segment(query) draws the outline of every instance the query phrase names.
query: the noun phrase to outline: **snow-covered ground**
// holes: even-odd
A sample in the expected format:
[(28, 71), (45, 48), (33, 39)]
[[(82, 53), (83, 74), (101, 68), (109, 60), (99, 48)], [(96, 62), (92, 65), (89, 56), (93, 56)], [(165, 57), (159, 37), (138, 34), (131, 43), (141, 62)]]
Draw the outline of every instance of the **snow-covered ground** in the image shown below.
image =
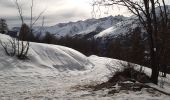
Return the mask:
[[(89, 89), (82, 89), (81, 90), (81, 86), (85, 85), (98, 84), (102, 82), (107, 81), (109, 77), (113, 74), (113, 70), (112, 73), (109, 69), (110, 66), (115, 72), (122, 69), (124, 67), (120, 63), (120, 61), (115, 59), (100, 57), (93, 55), (88, 57), (70, 48), (65, 47), (61, 46), (51, 45), (36, 43), (31, 43), (30, 51), (28, 55), (30, 59), (24, 61), (18, 60), (14, 57), (10, 57), (6, 56), (2, 47), (0, 45), (0, 100), (59, 100), (124, 100), (131, 99), (138, 100), (156, 100), (154, 99), (161, 100), (169, 100), (170, 97), (165, 95), (158, 92), (151, 93), (147, 92), (149, 90), (143, 89), (142, 91), (138, 92), (123, 91), (114, 95), (108, 95), (108, 91), (106, 88), (105, 90), (93, 91)], [(0, 39), (3, 41), (10, 38), (8, 36), (0, 34)], [(170, 78), (168, 75), (166, 86), (169, 87), (168, 84), (170, 85)], [(78, 86), (80, 89), (76, 89)]]

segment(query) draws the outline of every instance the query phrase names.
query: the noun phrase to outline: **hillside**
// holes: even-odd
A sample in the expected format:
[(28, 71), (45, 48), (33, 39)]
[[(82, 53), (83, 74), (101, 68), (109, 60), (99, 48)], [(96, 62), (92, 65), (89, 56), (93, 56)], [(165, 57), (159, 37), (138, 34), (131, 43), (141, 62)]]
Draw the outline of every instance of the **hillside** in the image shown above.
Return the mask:
[[(156, 91), (153, 93), (148, 92), (145, 89), (139, 92), (127, 92), (129, 91), (118, 93), (115, 95), (108, 95), (108, 89), (104, 90), (94, 91), (87, 89), (76, 89), (76, 87), (82, 88), (80, 87), (84, 85), (97, 84), (107, 81), (109, 77), (110, 77), (115, 73), (123, 69), (122, 63), (126, 64), (126, 62), (121, 61), (114, 59), (102, 57), (95, 56), (95, 55), (88, 57), (85, 56), (79, 52), (67, 47), (37, 43), (31, 43), (31, 47), (28, 55), (29, 59), (27, 60), (18, 60), (17, 58), (13, 57), (6, 56), (1, 45), (0, 48), (0, 100), (9, 100), (14, 99), (21, 100), (25, 99), (30, 100), (36, 100), (57, 99), (61, 100), (66, 99), (72, 99), (70, 100), (80, 99), (84, 100), (85, 99), (92, 100), (97, 99), (99, 100), (118, 99), (124, 100), (125, 98), (134, 99), (134, 98), (139, 100), (148, 99), (169, 100), (169, 96), (167, 96)], [(0, 39), (3, 41), (7, 41), (11, 37), (4, 35), (0, 34)], [(169, 74), (165, 86), (169, 87), (168, 86), (169, 82)], [(149, 69), (146, 68), (147, 73), (150, 73)]]

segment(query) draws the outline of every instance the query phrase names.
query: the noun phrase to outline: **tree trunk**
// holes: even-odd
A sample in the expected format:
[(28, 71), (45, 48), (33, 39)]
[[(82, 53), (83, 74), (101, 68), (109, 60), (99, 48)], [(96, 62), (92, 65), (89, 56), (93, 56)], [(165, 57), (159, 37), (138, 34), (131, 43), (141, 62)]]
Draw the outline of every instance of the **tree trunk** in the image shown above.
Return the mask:
[(153, 55), (152, 53), (153, 59), (152, 64), (153, 62), (152, 66), (152, 70), (151, 81), (155, 84), (159, 83), (158, 82), (159, 68), (159, 63), (158, 50), (158, 46), (157, 42), (159, 41), (158, 38), (157, 31), (158, 33), (158, 27), (156, 15), (155, 8), (155, 0), (151, 0), (151, 7), (152, 11), (150, 12), (152, 12), (153, 20), (152, 19), (153, 26), (152, 24), (153, 29), (152, 27), (153, 31), (152, 30), (153, 39), (154, 47), (152, 51)]
[(158, 82), (158, 74), (159, 76), (158, 63), (156, 57), (156, 51), (154, 50), (155, 48), (154, 47), (154, 43), (153, 38), (151, 33), (149, 33), (150, 37), (149, 35), (150, 39), (150, 49), (151, 63), (151, 67), (152, 71), (151, 76), (151, 81), (155, 84), (159, 83)]

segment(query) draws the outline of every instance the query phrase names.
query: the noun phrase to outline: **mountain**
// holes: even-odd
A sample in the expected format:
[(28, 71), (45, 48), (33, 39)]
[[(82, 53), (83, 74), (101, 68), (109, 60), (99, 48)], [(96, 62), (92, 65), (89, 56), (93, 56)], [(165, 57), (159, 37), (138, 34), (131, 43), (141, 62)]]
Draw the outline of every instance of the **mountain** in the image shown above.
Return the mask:
[(88, 19), (84, 21), (71, 22), (67, 23), (60, 23), (56, 25), (49, 27), (45, 27), (42, 29), (41, 27), (37, 27), (33, 30), (38, 33), (41, 31), (42, 32), (42, 36), (45, 32), (51, 32), (49, 33), (56, 35), (54, 36), (60, 37), (68, 35), (69, 36), (84, 35), (88, 34), (92, 32), (96, 32), (98, 33), (104, 30), (113, 26), (114, 25), (127, 19), (126, 17), (122, 16), (118, 15), (120, 16), (113, 16), (115, 17), (111, 16), (107, 17), (98, 19)]
[(131, 18), (129, 18), (127, 19), (122, 22), (120, 22), (107, 29), (102, 31), (96, 35), (95, 34), (95, 38), (104, 38), (116, 36), (123, 34), (126, 34), (130, 31), (134, 29), (139, 26), (139, 23), (137, 19)]
[[(42, 26), (34, 27), (34, 32), (36, 35), (40, 35), (40, 32), (42, 37), (44, 36), (46, 32), (48, 32), (56, 36), (57, 37), (61, 37), (68, 36), (82, 38), (88, 39), (93, 37), (96, 38), (105, 39), (117, 37), (119, 35), (127, 34), (134, 29), (138, 27), (141, 27), (138, 18), (135, 16), (125, 17), (121, 15), (117, 15), (119, 16), (110, 16), (102, 18), (96, 19), (95, 18), (89, 19), (83, 21), (81, 20), (76, 22), (60, 23), (53, 26), (48, 26), (40, 27)], [(156, 12), (159, 17), (160, 14), (160, 8), (156, 8)], [(19, 31), (20, 28), (18, 27), (14, 27), (13, 30), (15, 31)], [(167, 9), (168, 13), (170, 13), (170, 7), (168, 4)], [(143, 16), (142, 12), (141, 15)], [(143, 30), (142, 30), (143, 32), (145, 31)]]
[[(42, 37), (44, 36), (46, 32), (48, 32), (56, 36), (57, 37), (71, 36), (72, 37), (84, 38), (88, 39), (89, 38), (111, 38), (118, 35), (125, 34), (132, 29), (134, 29), (136, 26), (137, 28), (139, 23), (137, 19), (138, 18), (132, 17), (125, 17), (121, 15), (117, 15), (119, 16), (110, 16), (102, 18), (97, 19), (91, 18), (93, 19), (89, 19), (82, 21), (73, 22), (65, 23), (60, 23), (53, 26), (46, 26), (42, 27), (38, 26), (39, 27), (34, 27), (34, 31), (35, 35), (40, 35), (40, 33)], [(19, 27), (15, 27), (11, 30), (15, 31), (19, 31), (20, 29)]]

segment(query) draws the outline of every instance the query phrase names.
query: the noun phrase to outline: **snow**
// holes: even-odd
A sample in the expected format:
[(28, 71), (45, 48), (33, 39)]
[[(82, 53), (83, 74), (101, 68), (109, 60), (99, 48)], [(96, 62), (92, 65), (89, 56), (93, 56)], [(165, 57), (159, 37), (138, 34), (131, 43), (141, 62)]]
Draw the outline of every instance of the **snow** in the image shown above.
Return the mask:
[[(147, 85), (151, 87), (155, 87), (153, 88), (157, 89), (161, 91), (164, 91), (165, 93), (170, 94), (170, 76), (168, 73), (166, 77), (167, 78), (161, 77), (161, 73), (160, 71), (159, 76), (158, 81), (159, 79), (158, 84), (158, 86), (152, 83), (148, 83)], [(141, 67), (143, 67), (143, 71), (149, 76), (151, 76), (151, 69), (143, 66), (136, 65), (135, 69), (138, 70), (140, 70)], [(161, 82), (164, 81), (163, 89), (161, 86)]]
[[(17, 60), (17, 59), (13, 57), (13, 58), (6, 56), (2, 47), (1, 45), (0, 49), (1, 49), (0, 55), (1, 55), (0, 59), (3, 59), (0, 61), (3, 61), (4, 62), (0, 63), (1, 65), (0, 69), (5, 69), (9, 70), (8, 66), (9, 67), (15, 70), (15, 71), (19, 70), (23, 71), (28, 70), (33, 70), (37, 71), (38, 69), (43, 71), (39, 71), (39, 73), (47, 70), (52, 71), (50, 70), (63, 71), (68, 71), (66, 70), (73, 71), (80, 70), (85, 71), (92, 68), (93, 67), (89, 60), (88, 61), (87, 57), (77, 51), (73, 50), (73, 49), (61, 46), (54, 45), (50, 45), (38, 43), (30, 43), (31, 46), (28, 54), (29, 60), (23, 61)], [(8, 41), (10, 37), (9, 37), (5, 35), (0, 35), (2, 39), (0, 40), (4, 41)], [(25, 70), (20, 70), (22, 69), (24, 69)], [(7, 59), (4, 59), (5, 57)], [(17, 70), (15, 69), (17, 68), (18, 68)], [(3, 60), (6, 60), (4, 61)]]
[[(114, 95), (108, 95), (108, 89), (93, 91), (89, 89), (76, 89), (75, 87), (81, 88), (81, 86), (86, 85), (98, 84), (108, 80), (108, 78), (116, 72), (122, 70), (123, 66), (120, 64), (124, 61), (109, 58), (99, 57), (94, 55), (87, 57), (79, 52), (70, 48), (65, 47), (61, 46), (44, 44), (38, 43), (31, 43), (30, 51), (28, 55), (29, 59), (24, 61), (16, 59), (16, 57), (10, 57), (6, 56), (1, 46), (0, 47), (0, 100), (25, 100), (23, 99), (30, 100), (56, 100), (54, 99), (61, 100), (114, 100), (112, 99), (121, 100), (133, 99), (138, 100), (147, 100), (151, 99), (164, 100), (169, 100), (169, 96), (156, 92), (153, 94), (148, 93), (144, 88), (142, 91), (138, 92), (123, 91)], [(11, 37), (1, 34), (0, 35), (0, 40), (7, 41)], [(168, 75), (168, 85), (170, 78)]]
[(129, 31), (134, 29), (139, 26), (138, 24), (138, 20), (137, 22), (134, 18), (129, 18), (125, 20), (117, 23), (113, 25), (113, 26), (109, 28), (104, 30), (96, 35), (95, 34), (95, 38), (100, 38), (115, 37), (120, 35), (124, 35), (129, 33)]

